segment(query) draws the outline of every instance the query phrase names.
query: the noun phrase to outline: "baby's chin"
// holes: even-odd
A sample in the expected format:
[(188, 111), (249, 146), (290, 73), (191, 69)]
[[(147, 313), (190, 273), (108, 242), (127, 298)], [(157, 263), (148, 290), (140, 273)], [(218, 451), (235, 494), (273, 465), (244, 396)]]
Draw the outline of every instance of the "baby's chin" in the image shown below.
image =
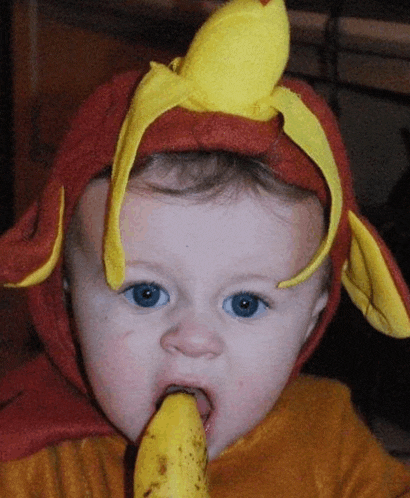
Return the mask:
[(246, 430), (242, 433), (232, 434), (227, 435), (225, 434), (219, 434), (219, 438), (216, 433), (213, 438), (211, 434), (207, 439), (208, 449), (208, 460), (211, 461), (216, 459), (220, 456), (226, 451), (234, 446), (246, 433)]
[[(246, 424), (241, 423), (237, 421), (231, 420), (231, 417), (224, 418), (222, 413), (215, 411), (212, 418), (211, 416), (205, 428), (205, 430), (207, 441), (208, 459), (211, 461), (216, 459), (229, 448), (235, 445), (237, 441), (244, 437), (251, 428)], [(235, 426), (235, 421), (239, 425)]]
[(214, 460), (218, 458), (225, 450), (233, 444), (234, 444), (234, 440), (232, 443), (225, 443), (227, 444), (217, 443), (214, 444), (210, 443), (207, 448), (208, 452), (208, 460), (209, 462)]

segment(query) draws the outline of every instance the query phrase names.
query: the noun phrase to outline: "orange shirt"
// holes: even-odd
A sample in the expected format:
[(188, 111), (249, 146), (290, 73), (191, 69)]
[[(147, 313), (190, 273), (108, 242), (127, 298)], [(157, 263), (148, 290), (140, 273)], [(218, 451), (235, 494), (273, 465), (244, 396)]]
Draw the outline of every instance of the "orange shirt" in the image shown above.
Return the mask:
[[(301, 377), (286, 388), (276, 406), (261, 424), (226, 450), (223, 454), (208, 465), (211, 497), (224, 498), (266, 497), (279, 498), (371, 498), (410, 497), (410, 469), (386, 454), (355, 414), (350, 403), (349, 390), (338, 382), (308, 377)], [(132, 497), (132, 476), (134, 455), (121, 436), (106, 436), (66, 441), (58, 445), (46, 448), (28, 457), (0, 464), (0, 498), (39, 497), (43, 498)]]

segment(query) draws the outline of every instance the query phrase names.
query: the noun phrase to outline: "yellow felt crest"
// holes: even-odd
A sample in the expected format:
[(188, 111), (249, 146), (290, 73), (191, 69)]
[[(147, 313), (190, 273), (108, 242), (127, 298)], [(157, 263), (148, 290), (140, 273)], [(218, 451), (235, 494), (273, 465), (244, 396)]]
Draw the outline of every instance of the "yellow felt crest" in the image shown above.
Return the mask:
[(10, 283), (3, 285), (6, 287), (16, 288), (23, 287), (29, 287), (40, 283), (47, 279), (54, 269), (61, 255), (63, 244), (63, 233), (64, 215), (65, 203), (64, 188), (61, 186), (59, 196), (59, 207), (57, 225), (57, 231), (50, 254), (47, 260), (38, 268), (25, 277), (22, 281), (15, 283)]

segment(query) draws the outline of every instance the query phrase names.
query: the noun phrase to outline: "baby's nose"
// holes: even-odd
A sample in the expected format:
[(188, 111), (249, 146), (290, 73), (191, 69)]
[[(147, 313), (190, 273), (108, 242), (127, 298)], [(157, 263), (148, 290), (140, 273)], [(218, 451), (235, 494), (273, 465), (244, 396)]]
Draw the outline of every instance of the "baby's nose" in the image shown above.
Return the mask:
[(193, 358), (202, 357), (206, 357), (210, 359), (217, 357), (223, 352), (224, 344), (222, 337), (215, 329), (203, 320), (187, 320), (182, 320), (176, 325), (170, 328), (161, 338), (161, 347), (170, 354), (182, 354)]

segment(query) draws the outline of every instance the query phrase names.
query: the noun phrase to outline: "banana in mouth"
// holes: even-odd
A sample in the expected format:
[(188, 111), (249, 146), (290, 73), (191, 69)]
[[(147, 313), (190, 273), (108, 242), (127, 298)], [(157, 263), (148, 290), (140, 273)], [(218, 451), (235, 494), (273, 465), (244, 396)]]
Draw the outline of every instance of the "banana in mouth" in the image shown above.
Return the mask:
[(177, 392), (166, 396), (160, 408), (149, 424), (142, 438), (138, 453), (134, 474), (134, 498), (209, 498), (206, 469), (207, 465), (207, 453), (206, 438), (200, 413), (199, 413), (195, 396), (185, 392)]

